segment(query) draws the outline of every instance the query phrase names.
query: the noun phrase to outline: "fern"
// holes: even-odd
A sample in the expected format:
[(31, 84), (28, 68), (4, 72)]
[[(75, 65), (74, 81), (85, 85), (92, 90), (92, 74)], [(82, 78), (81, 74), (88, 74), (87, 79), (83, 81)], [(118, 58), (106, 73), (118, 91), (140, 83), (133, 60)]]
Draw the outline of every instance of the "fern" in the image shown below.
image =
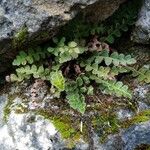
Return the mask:
[(76, 81), (70, 81), (70, 82), (68, 81), (66, 85), (65, 90), (67, 95), (66, 97), (68, 101), (68, 102), (72, 108), (78, 111), (83, 114), (84, 113), (86, 108), (85, 97), (84, 95), (93, 95), (94, 93), (94, 89), (92, 85), (90, 85), (90, 80), (87, 76), (83, 75), (82, 75), (78, 77), (77, 77)]
[(113, 52), (112, 54), (108, 54), (110, 53), (108, 50), (104, 50), (99, 53), (94, 53), (89, 59), (84, 62), (82, 60), (81, 65), (82, 66), (86, 66), (86, 64), (92, 65), (91, 64), (92, 62), (96, 62), (93, 64), (97, 64), (97, 65), (103, 62), (101, 61), (104, 61), (107, 66), (111, 65), (112, 64), (116, 66), (120, 66), (120, 65), (124, 66), (134, 64), (136, 63), (136, 60), (135, 59), (130, 56), (132, 55), (126, 55), (126, 56), (123, 54), (118, 54), (117, 52)]
[(132, 76), (137, 78), (140, 82), (143, 82), (150, 83), (150, 67), (148, 66), (149, 67), (144, 66), (142, 67), (138, 70), (135, 69), (131, 67), (128, 67), (126, 68), (132, 71)]
[(79, 45), (75, 42), (73, 41), (69, 42), (66, 46), (65, 43), (65, 38), (63, 38), (58, 42), (55, 38), (55, 43), (57, 44), (56, 48), (49, 47), (48, 50), (48, 52), (55, 55), (59, 61), (59, 63), (63, 63), (77, 58), (79, 54), (82, 54), (85, 50), (85, 48), (78, 46)]
[(48, 80), (49, 79), (50, 71), (47, 67), (46, 70), (42, 65), (38, 67), (35, 65), (31, 65), (33, 66), (26, 65), (26, 66), (18, 68), (16, 70), (17, 75), (13, 74), (10, 76), (10, 78), (12, 82), (17, 81), (21, 82), (22, 81), (25, 79), (29, 79), (32, 75), (34, 78), (40, 78), (44, 80)]
[(130, 56), (132, 55), (126, 55), (126, 56), (123, 54), (119, 54), (116, 52), (114, 52), (110, 55), (108, 50), (105, 50), (101, 52), (99, 57), (97, 56), (95, 61), (99, 63), (101, 63), (104, 59), (105, 64), (108, 66), (112, 64), (116, 66), (122, 65), (124, 66), (134, 64), (136, 63), (136, 60), (135, 59)]
[(41, 51), (41, 49), (42, 48), (38, 47), (37, 48), (35, 51), (32, 49), (29, 50), (28, 53), (24, 52), (25, 51), (20, 51), (16, 58), (16, 60), (15, 58), (12, 64), (15, 66), (26, 65), (28, 63), (29, 64), (33, 64), (33, 62), (38, 61), (42, 58), (43, 59), (45, 59), (46, 55), (46, 52), (45, 51)]
[(129, 30), (130, 26), (132, 26), (135, 22), (138, 15), (138, 11), (141, 6), (141, 4), (142, 0), (139, 0), (138, 2), (135, 0), (131, 1), (130, 3), (130, 1), (125, 5), (121, 6), (119, 10), (114, 13), (114, 15), (103, 23), (101, 24), (95, 25), (91, 30), (91, 34), (97, 34), (101, 36), (101, 40), (102, 39), (106, 42), (111, 44), (114, 43), (117, 38), (121, 37), (121, 36), (123, 32), (127, 32)]
[(119, 82), (112, 80), (103, 80), (97, 77), (97, 76), (92, 75), (89, 77), (97, 83), (99, 84), (103, 84), (102, 85), (101, 89), (102, 87), (103, 89), (107, 94), (111, 94), (111, 95), (115, 94), (117, 97), (121, 97), (122, 96), (127, 97), (131, 99), (132, 98), (132, 94), (131, 93), (128, 89), (128, 86), (123, 84), (123, 83), (119, 81)]
[(64, 91), (65, 87), (65, 80), (63, 76), (61, 71), (54, 71), (56, 72), (51, 72), (50, 75), (50, 81), (52, 85), (56, 87), (59, 91)]
[(132, 94), (128, 88), (128, 86), (123, 84), (121, 81), (117, 81), (117, 76), (123, 73), (132, 71), (134, 77), (136, 77), (141, 81), (150, 82), (149, 78), (150, 74), (149, 70), (144, 68), (137, 70), (130, 66), (131, 65), (136, 63), (136, 60), (129, 55), (120, 54), (117, 52), (112, 52), (107, 50), (97, 51), (86, 51), (88, 50), (85, 46), (81, 46), (75, 41), (68, 42), (68, 44), (65, 43), (65, 38), (63, 38), (59, 41), (58, 39), (52, 39), (56, 45), (55, 47), (50, 47), (45, 51), (41, 50), (43, 49), (30, 50), (26, 52), (21, 51), (14, 61), (13, 60), (13, 65), (17, 66), (15, 74), (11, 74), (10, 77), (11, 81), (16, 81), (20, 82), (26, 79), (35, 78), (40, 78), (43, 80), (49, 81), (51, 85), (50, 90), (54, 97), (58, 98), (66, 96), (67, 101), (71, 107), (82, 114), (86, 111), (86, 99), (88, 95), (93, 95), (98, 89), (102, 90), (105, 94), (115, 95), (118, 97), (123, 97), (132, 98)]
[(67, 97), (68, 101), (68, 102), (72, 108), (78, 111), (83, 114), (84, 114), (86, 107), (85, 98), (81, 93), (81, 95), (75, 91), (72, 93), (71, 92), (67, 93), (66, 99)]
[(119, 38), (123, 33), (128, 31), (132, 25), (134, 25), (135, 22), (138, 15), (138, 11), (141, 7), (142, 3), (142, 0), (133, 0), (131, 1), (130, 1), (121, 6), (114, 14), (105, 21), (103, 22), (98, 23), (94, 22), (95, 23), (89, 23), (85, 21), (86, 19), (84, 16), (84, 14), (81, 14), (77, 17), (71, 21), (67, 25), (62, 28), (60, 35), (62, 36), (66, 36), (69, 40), (76, 39), (82, 39), (88, 37), (89, 37), (92, 35), (99, 35), (99, 36), (101, 40), (111, 44), (115, 42), (115, 40)]

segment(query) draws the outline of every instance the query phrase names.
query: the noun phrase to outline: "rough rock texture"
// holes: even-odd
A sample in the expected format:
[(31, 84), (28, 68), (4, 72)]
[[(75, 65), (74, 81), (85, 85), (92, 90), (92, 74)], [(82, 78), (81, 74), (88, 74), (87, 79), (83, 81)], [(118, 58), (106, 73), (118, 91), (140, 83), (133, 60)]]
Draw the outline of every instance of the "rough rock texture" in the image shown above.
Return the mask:
[(131, 127), (119, 135), (111, 136), (103, 146), (99, 146), (102, 148), (100, 149), (111, 150), (133, 150), (139, 146), (143, 144), (148, 145), (150, 145), (150, 121), (147, 122), (138, 124)]
[[(55, 127), (50, 121), (51, 120), (44, 119), (44, 117), (37, 115), (35, 115), (35, 113), (30, 112), (22, 114), (16, 114), (13, 110), (9, 115), (9, 116), (5, 122), (3, 119), (3, 112), (6, 101), (8, 97), (4, 94), (5, 95), (0, 95), (0, 134), (0, 149), (3, 150), (54, 150), (59, 150), (67, 148), (67, 145), (63, 139), (62, 139), (60, 134)], [(80, 141), (77, 145), (77, 150), (82, 149), (84, 150), (87, 149), (87, 144), (83, 144)], [(19, 99), (15, 97), (16, 101), (19, 101)]]
[(133, 31), (133, 36), (132, 38), (134, 42), (145, 44), (150, 44), (150, 1), (148, 0), (144, 0), (143, 2), (143, 6), (139, 14), (139, 17), (137, 23), (136, 21), (136, 26), (134, 32)]
[[(14, 149), (23, 150), (62, 150), (68, 148), (68, 139), (64, 140), (61, 136), (60, 132), (58, 132), (56, 127), (50, 120), (44, 119), (44, 117), (35, 114), (32, 110), (38, 110), (38, 107), (31, 108), (30, 103), (30, 99), (26, 100), (22, 94), (30, 95), (30, 87), (26, 91), (25, 88), (26, 84), (24, 84), (19, 86), (13, 85), (9, 87), (9, 94), (0, 94), (0, 148), (3, 150), (16, 150)], [(109, 135), (107, 140), (103, 144), (99, 142), (101, 137), (98, 131), (94, 132), (97, 130), (90, 131), (90, 140), (92, 140), (92, 148), (95, 150), (132, 150), (138, 146), (142, 144), (150, 144), (150, 138), (149, 140), (150, 132), (150, 121), (145, 122), (133, 125), (126, 129), (120, 129), (120, 133), (113, 135)], [(149, 103), (149, 99), (148, 94), (150, 90), (149, 84), (144, 86), (138, 86), (134, 91), (139, 108), (141, 107), (139, 102), (143, 102), (147, 107), (138, 110), (141, 111), (144, 109), (150, 110)], [(135, 114), (130, 110), (126, 110), (121, 108), (116, 112), (120, 120), (128, 119), (126, 118), (131, 119)], [(91, 147), (91, 143), (86, 142), (82, 139), (76, 142), (76, 147), (72, 150), (87, 150)], [(7, 114), (6, 121), (3, 120), (5, 114), (9, 112), (8, 109), (6, 110), (6, 103), (8, 108), (11, 109), (10, 114)], [(55, 107), (55, 109), (53, 104), (48, 109), (53, 109), (57, 110), (62, 108), (60, 107)], [(24, 113), (15, 113), (23, 111), (23, 107), (30, 109)], [(48, 105), (46, 107), (43, 105), (46, 101), (41, 102), (41, 107), (46, 109)], [(12, 99), (13, 103), (9, 105), (8, 100)], [(46, 97), (47, 102), (53, 99)], [(43, 93), (45, 93), (45, 89), (43, 87)], [(21, 95), (17, 94), (21, 92)], [(42, 92), (41, 90), (41, 95), (43, 95)], [(59, 105), (57, 99), (57, 104)], [(90, 124), (87, 125), (90, 126)]]
[(34, 115), (30, 114), (19, 114), (11, 113), (7, 125), (4, 125), (0, 130), (1, 133), (0, 138), (0, 148), (3, 150), (12, 150), (16, 149), (21, 150), (30, 150), (28, 149), (37, 150), (44, 150), (51, 149), (52, 147), (52, 143), (51, 138), (52, 136), (53, 138), (57, 131), (56, 131), (54, 126), (48, 120), (44, 120), (43, 117), (37, 116), (35, 117)]
[(68, 21), (75, 17), (75, 16), (81, 9), (86, 8), (84, 10), (85, 16), (89, 17), (89, 13), (91, 19), (98, 20), (103, 20), (110, 16), (119, 6), (123, 2), (126, 0), (99, 0), (66, 0), (62, 1), (58, 0), (7, 0), (1, 0), (0, 3), (0, 68), (0, 72), (6, 71), (7, 66), (7, 62), (16, 55), (16, 49), (21, 46), (31, 44), (38, 43), (38, 44), (48, 40), (56, 34), (60, 26), (64, 25)]

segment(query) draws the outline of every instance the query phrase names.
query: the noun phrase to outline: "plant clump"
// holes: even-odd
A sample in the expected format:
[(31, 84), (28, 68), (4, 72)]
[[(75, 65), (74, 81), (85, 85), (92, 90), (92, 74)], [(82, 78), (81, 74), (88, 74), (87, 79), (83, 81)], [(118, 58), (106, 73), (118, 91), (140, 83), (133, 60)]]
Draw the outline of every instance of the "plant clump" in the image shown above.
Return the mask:
[(133, 69), (132, 65), (136, 63), (136, 60), (130, 55), (119, 54), (117, 51), (112, 51), (109, 49), (105, 49), (105, 48), (100, 51), (95, 50), (89, 51), (88, 46), (81, 46), (79, 42), (72, 41), (66, 44), (65, 37), (60, 40), (54, 39), (55, 47), (48, 47), (45, 51), (41, 48), (37, 48), (37, 50), (32, 50), (31, 48), (28, 52), (21, 51), (14, 61), (12, 65), (17, 66), (15, 74), (10, 74), (10, 80), (20, 82), (26, 79), (34, 78), (48, 81), (51, 85), (51, 92), (58, 98), (66, 98), (71, 107), (84, 115), (86, 108), (86, 97), (89, 95), (93, 95), (95, 91), (100, 90), (107, 94), (114, 95), (118, 97), (126, 97), (130, 99), (132, 98), (132, 93), (129, 89), (128, 86), (123, 84), (123, 82), (117, 80), (117, 76), (124, 73), (133, 72), (133, 76), (137, 76), (140, 81), (144, 81), (149, 82), (149, 70), (140, 69), (136, 71), (132, 71)]
[[(14, 60), (12, 64), (16, 67), (16, 72), (10, 75), (8, 80), (12, 82), (21, 82), (27, 79), (41, 79), (45, 81), (49, 82), (50, 90), (56, 98), (61, 98), (66, 99), (70, 106), (72, 108), (82, 114), (84, 114), (86, 110), (87, 101), (87, 97), (94, 94), (99, 90), (106, 94), (107, 94), (119, 97), (125, 97), (132, 100), (132, 93), (128, 86), (123, 83), (119, 77), (125, 74), (131, 75), (136, 78), (141, 82), (150, 83), (150, 72), (149, 67), (144, 67), (136, 69), (132, 66), (136, 63), (136, 59), (130, 55), (126, 55), (117, 51), (112, 49), (109, 45), (115, 42), (115, 38), (120, 38), (122, 31), (126, 32), (129, 28), (129, 26), (134, 24), (138, 9), (140, 4), (133, 0), (132, 4), (131, 2), (127, 3), (128, 7), (122, 6), (112, 17), (100, 24), (89, 26), (89, 24), (82, 24), (78, 22), (74, 22), (67, 26), (67, 31), (73, 31), (74, 34), (70, 34), (71, 38), (67, 33), (65, 38), (53, 38), (53, 43), (45, 49), (45, 48), (38, 47), (27, 51), (20, 51)], [(77, 34), (76, 30), (77, 24), (79, 27), (79, 31)], [(91, 40), (87, 41), (89, 37)], [(92, 34), (94, 38), (91, 37)], [(71, 27), (71, 30), (68, 28)]]

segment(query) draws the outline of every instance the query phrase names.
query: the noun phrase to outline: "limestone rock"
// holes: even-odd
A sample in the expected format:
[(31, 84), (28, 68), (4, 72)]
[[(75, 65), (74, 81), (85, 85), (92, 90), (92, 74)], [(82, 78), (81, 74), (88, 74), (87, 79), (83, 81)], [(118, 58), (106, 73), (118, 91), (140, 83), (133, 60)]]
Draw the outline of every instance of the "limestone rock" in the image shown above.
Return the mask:
[[(64, 139), (59, 131), (62, 127), (63, 132), (64, 128), (63, 124), (59, 124), (62, 126), (58, 126), (50, 119), (45, 119), (45, 116), (34, 113), (40, 109), (38, 108), (34, 107), (34, 109), (30, 107), (30, 85), (28, 90), (28, 84), (24, 83), (22, 85), (12, 84), (4, 93), (3, 91), (0, 95), (0, 148), (3, 150), (12, 150), (16, 149), (21, 150), (49, 150), (47, 149), (55, 150), (59, 150), (68, 149), (68, 143), (70, 139)], [(82, 134), (89, 134), (90, 138), (92, 142), (88, 141), (85, 142), (82, 136), (77, 140), (75, 145), (74, 150), (86, 150), (90, 147), (96, 150), (132, 150), (138, 146), (142, 144), (150, 145), (150, 138), (149, 140), (150, 132), (150, 121), (146, 121), (148, 122), (138, 123), (130, 126), (125, 129), (120, 128), (118, 134), (110, 134), (107, 139), (104, 143), (100, 143), (100, 139), (102, 135), (98, 131), (103, 131), (103, 127), (98, 126), (98, 128), (91, 129), (91, 131), (86, 130), (87, 132)], [(149, 100), (148, 94), (150, 90), (149, 84), (144, 86), (138, 86), (134, 91), (136, 99), (135, 100), (139, 111), (148, 110), (148, 112), (150, 107), (148, 102)], [(58, 108), (60, 114), (61, 105), (65, 105), (64, 103), (60, 105), (60, 101), (55, 104), (52, 97), (47, 95), (44, 99), (42, 94), (46, 92), (44, 90), (40, 92), (42, 97), (38, 97), (43, 99), (40, 104), (42, 109), (45, 109), (45, 111), (52, 111), (54, 116), (58, 116), (57, 115)], [(130, 110), (120, 108), (116, 110), (117, 116), (120, 121), (133, 118), (135, 114)], [(71, 111), (72, 117), (75, 115), (68, 107), (66, 112), (63, 110), (60, 118), (64, 118), (64, 112), (66, 117)], [(142, 110), (139, 102), (143, 102), (144, 105), (147, 105), (147, 107), (143, 107)], [(76, 120), (74, 119), (71, 125), (76, 124)], [(107, 125), (105, 121), (104, 123), (105, 127)], [(57, 108), (53, 106), (57, 104)], [(76, 126), (80, 126), (79, 122)], [(90, 113), (85, 115), (90, 116)], [(48, 107), (48, 101), (50, 105)], [(4, 116), (6, 120), (4, 122)], [(88, 126), (92, 126), (89, 123)], [(70, 125), (69, 128), (73, 128)], [(111, 126), (108, 127), (111, 128)]]
[(150, 1), (148, 0), (144, 0), (143, 2), (143, 6), (139, 14), (139, 17), (137, 23), (136, 21), (136, 26), (134, 30), (132, 38), (134, 42), (145, 44), (150, 44)]
[(149, 140), (150, 132), (150, 121), (147, 122), (138, 124), (131, 127), (119, 135), (111, 136), (104, 145), (103, 145), (99, 147), (101, 150), (105, 149), (106, 150), (117, 150), (115, 149), (122, 150), (133, 150), (143, 144), (146, 145), (150, 145), (150, 138)]

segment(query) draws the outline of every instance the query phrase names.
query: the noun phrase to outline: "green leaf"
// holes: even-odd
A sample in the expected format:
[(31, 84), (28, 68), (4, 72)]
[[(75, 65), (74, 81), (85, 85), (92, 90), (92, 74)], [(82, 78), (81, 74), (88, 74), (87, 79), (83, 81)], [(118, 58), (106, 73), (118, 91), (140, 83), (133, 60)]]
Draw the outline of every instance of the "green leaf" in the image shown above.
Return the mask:
[(87, 88), (85, 87), (81, 87), (80, 90), (81, 93), (86, 93), (87, 92)]
[(87, 71), (91, 71), (93, 68), (89, 65), (87, 65), (85, 69)]
[(50, 81), (52, 85), (56, 87), (59, 91), (64, 91), (65, 87), (65, 80), (63, 76), (61, 71), (54, 71), (56, 72), (51, 72), (50, 77)]
[(83, 85), (83, 81), (81, 77), (78, 77), (76, 80), (76, 81), (78, 85), (78, 86), (82, 86)]
[(27, 56), (26, 59), (29, 64), (32, 64), (34, 61), (32, 57), (33, 56)]
[(111, 44), (115, 43), (114, 42), (114, 37), (111, 35), (109, 35), (106, 39), (107, 42)]
[(87, 94), (89, 95), (93, 95), (95, 93), (93, 92), (94, 90), (93, 86), (89, 86), (88, 89)]
[(144, 67), (142, 67), (138, 70), (134, 70), (136, 69), (129, 67), (131, 68), (127, 67), (131, 70), (132, 70), (133, 74), (132, 75), (133, 77), (137, 77), (137, 79), (141, 82), (143, 82), (150, 83), (150, 68), (149, 67), (147, 68), (143, 66)]
[(84, 114), (86, 107), (85, 98), (81, 93), (81, 95), (75, 91), (74, 93), (67, 93), (66, 99), (67, 97), (68, 101), (68, 102), (72, 108), (78, 111), (82, 114)]
[(50, 53), (53, 53), (55, 49), (51, 47), (50, 47), (46, 50)]
[(121, 33), (119, 29), (116, 29), (113, 33), (116, 37), (120, 37), (121, 35)]
[(77, 43), (73, 41), (71, 42), (69, 42), (68, 45), (69, 47), (74, 48), (77, 46)]
[(118, 97), (126, 97), (131, 99), (132, 98), (132, 94), (130, 90), (129, 90), (127, 85), (125, 85), (121, 82), (119, 80), (119, 82), (112, 80), (105, 80), (101, 79), (94, 75), (90, 76), (90, 77), (93, 81), (94, 79), (96, 83), (100, 84), (104, 87), (104, 91), (109, 94), (113, 95), (114, 94)]
[(14, 66), (19, 66), (20, 65), (20, 61), (17, 59), (15, 59), (12, 64)]
[(106, 57), (105, 59), (105, 63), (108, 67), (112, 62), (112, 58)]

